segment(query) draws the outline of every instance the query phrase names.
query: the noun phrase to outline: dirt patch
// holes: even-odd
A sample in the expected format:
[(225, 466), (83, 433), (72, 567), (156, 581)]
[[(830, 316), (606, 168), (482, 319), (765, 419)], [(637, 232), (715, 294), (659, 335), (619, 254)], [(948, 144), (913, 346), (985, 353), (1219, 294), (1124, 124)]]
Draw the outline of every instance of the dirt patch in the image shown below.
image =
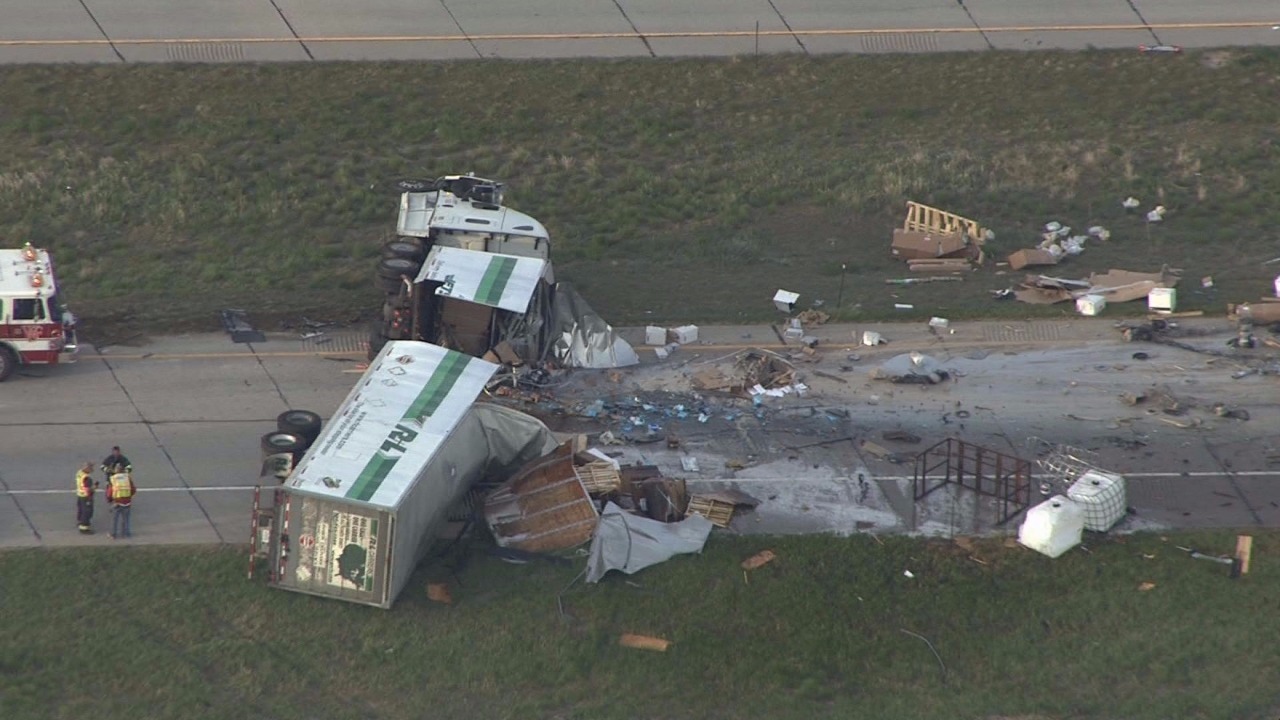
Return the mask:
[(1235, 53), (1229, 50), (1215, 50), (1204, 53), (1200, 61), (1203, 66), (1212, 69), (1218, 69), (1224, 67), (1235, 60)]

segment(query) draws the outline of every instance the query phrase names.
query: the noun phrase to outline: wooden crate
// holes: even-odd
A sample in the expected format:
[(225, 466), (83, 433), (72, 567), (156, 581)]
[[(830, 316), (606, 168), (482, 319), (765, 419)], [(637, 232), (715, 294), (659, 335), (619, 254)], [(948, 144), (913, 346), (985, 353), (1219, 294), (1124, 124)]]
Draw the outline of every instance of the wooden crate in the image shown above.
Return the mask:
[(621, 487), (621, 477), (619, 472), (611, 463), (604, 461), (595, 461), (576, 467), (575, 471), (587, 491), (592, 495), (605, 494), (618, 491)]
[(718, 527), (727, 527), (732, 519), (735, 509), (733, 505), (701, 496), (694, 495), (689, 498), (686, 514), (698, 514), (705, 517)]

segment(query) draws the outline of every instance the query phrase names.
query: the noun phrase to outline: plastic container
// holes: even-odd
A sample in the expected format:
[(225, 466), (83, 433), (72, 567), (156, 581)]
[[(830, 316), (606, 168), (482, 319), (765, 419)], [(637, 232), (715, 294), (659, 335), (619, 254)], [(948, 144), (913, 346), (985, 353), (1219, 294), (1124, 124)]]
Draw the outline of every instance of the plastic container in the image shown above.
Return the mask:
[(1176, 306), (1176, 288), (1155, 288), (1148, 294), (1148, 306), (1150, 310), (1161, 312), (1173, 312)]
[(1090, 531), (1106, 532), (1127, 515), (1127, 492), (1126, 481), (1122, 476), (1094, 471), (1087, 471), (1071, 485), (1067, 492), (1068, 498), (1080, 505), (1084, 512), (1084, 527)]
[(698, 327), (694, 325), (687, 325), (675, 328), (672, 332), (674, 336), (674, 341), (681, 344), (689, 344), (698, 341)]
[(1078, 312), (1082, 315), (1089, 316), (1098, 316), (1105, 308), (1107, 303), (1104, 297), (1099, 295), (1086, 295), (1076, 299), (1076, 304)]
[(1081, 543), (1083, 533), (1085, 516), (1084, 509), (1076, 502), (1062, 495), (1056, 495), (1028, 510), (1019, 531), (1018, 543), (1054, 559)]

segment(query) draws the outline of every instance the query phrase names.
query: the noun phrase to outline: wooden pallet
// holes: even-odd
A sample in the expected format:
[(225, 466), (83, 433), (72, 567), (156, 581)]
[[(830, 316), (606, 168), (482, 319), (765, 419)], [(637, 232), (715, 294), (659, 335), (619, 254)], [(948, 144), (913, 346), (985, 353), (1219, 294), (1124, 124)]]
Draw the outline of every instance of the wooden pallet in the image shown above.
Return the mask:
[(595, 461), (575, 468), (575, 472), (589, 494), (594, 495), (611, 493), (621, 489), (621, 478), (619, 472), (611, 463), (604, 461)]
[(689, 499), (686, 515), (691, 514), (698, 514), (705, 517), (718, 527), (727, 527), (732, 519), (735, 507), (731, 504), (696, 495), (692, 495)]

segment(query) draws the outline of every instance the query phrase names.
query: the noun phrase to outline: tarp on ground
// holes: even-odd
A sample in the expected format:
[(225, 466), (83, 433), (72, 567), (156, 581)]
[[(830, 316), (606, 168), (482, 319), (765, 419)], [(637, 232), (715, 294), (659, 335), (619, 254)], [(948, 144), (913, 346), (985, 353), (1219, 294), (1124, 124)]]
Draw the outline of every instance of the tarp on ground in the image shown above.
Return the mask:
[(639, 359), (632, 346), (620, 337), (613, 328), (598, 315), (581, 295), (567, 283), (562, 282), (555, 285), (551, 308), (550, 347), (552, 356), (564, 367), (591, 368), (614, 368), (639, 364)]
[(701, 515), (693, 514), (677, 523), (666, 523), (627, 513), (611, 501), (605, 507), (599, 519), (590, 549), (586, 581), (595, 584), (611, 570), (618, 570), (630, 574), (667, 560), (676, 555), (701, 552), (714, 526), (711, 521)]

